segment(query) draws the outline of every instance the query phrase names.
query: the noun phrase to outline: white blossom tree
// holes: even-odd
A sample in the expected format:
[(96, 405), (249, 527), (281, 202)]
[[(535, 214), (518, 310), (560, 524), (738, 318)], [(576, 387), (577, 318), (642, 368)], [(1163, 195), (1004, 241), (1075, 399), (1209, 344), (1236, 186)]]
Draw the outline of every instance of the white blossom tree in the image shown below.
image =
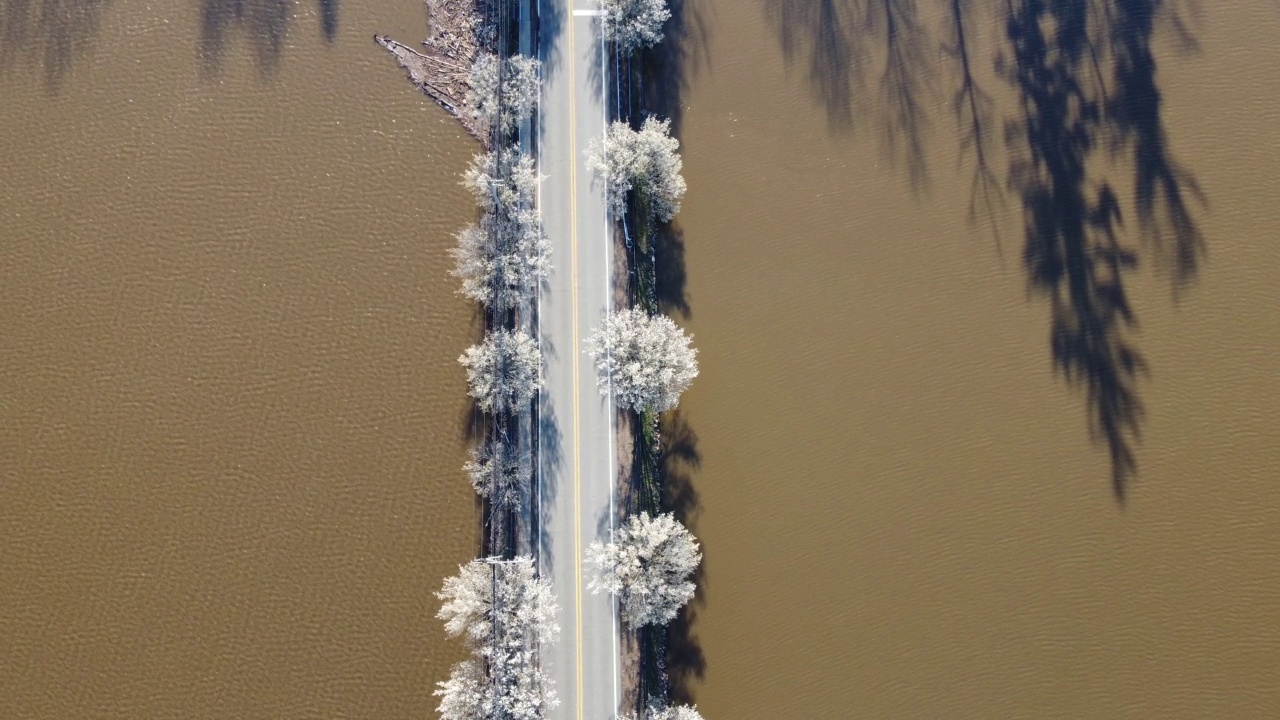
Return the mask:
[(468, 76), (467, 108), (472, 117), (491, 127), (501, 119), (501, 128), (505, 133), (513, 130), (531, 115), (540, 93), (539, 60), (523, 55), (514, 55), (501, 62), (494, 53), (481, 53), (475, 58)]
[(487, 440), (471, 452), (471, 459), (464, 464), (464, 470), (478, 494), (491, 500), (495, 506), (509, 507), (518, 503), (529, 484), (532, 473), (531, 455), (527, 449), (514, 447), (497, 437)]
[(674, 619), (680, 608), (694, 596), (695, 585), (690, 578), (702, 559), (697, 540), (670, 513), (651, 517), (646, 511), (632, 517), (616, 532), (615, 540), (606, 544), (595, 542), (589, 547), (588, 562), (596, 567), (588, 586), (594, 594), (605, 591), (618, 595), (623, 619), (633, 627), (665, 624)]
[(640, 715), (625, 716), (623, 720), (703, 720), (702, 716), (697, 711), (696, 706), (676, 705), (666, 705), (658, 703), (650, 704)]
[(477, 660), (469, 659), (455, 664), (447, 681), (437, 682), (437, 689), (433, 694), (441, 698), (438, 708), (442, 720), (477, 720), (493, 716), (493, 699), (492, 685), (485, 676), (483, 664)]
[(665, 0), (601, 0), (600, 4), (603, 11), (603, 29), (606, 39), (616, 42), (623, 51), (628, 54), (637, 48), (654, 45), (662, 40), (662, 25), (672, 16)]
[(533, 159), (515, 147), (509, 146), (474, 157), (471, 164), (464, 174), (463, 185), (472, 191), (478, 204), (484, 211), (512, 217), (522, 210), (532, 209), (539, 178), (534, 168)]
[(681, 174), (683, 163), (678, 152), (679, 141), (670, 136), (670, 121), (648, 117), (638, 132), (622, 121), (613, 123), (603, 141), (593, 140), (587, 151), (588, 165), (605, 181), (610, 207), (616, 214), (625, 214), (627, 207), (627, 195), (635, 189), (639, 200), (653, 217), (662, 222), (668, 222), (679, 210), (681, 200), (686, 190), (686, 184)]
[(660, 412), (676, 406), (680, 395), (698, 375), (696, 352), (689, 344), (691, 340), (670, 318), (662, 315), (650, 315), (640, 308), (632, 308), (612, 313), (586, 342), (587, 352), (595, 360), (598, 385), (603, 395), (611, 390), (618, 405), (631, 408), (639, 412), (648, 409)]
[(499, 413), (518, 409), (530, 400), (541, 385), (541, 355), (535, 340), (522, 330), (497, 330), (490, 332), (481, 344), (469, 347), (458, 360), (465, 368), (470, 393), (483, 411)]
[(536, 212), (522, 209), (513, 216), (502, 217), (494, 213), (485, 213), (478, 224), (467, 227), (457, 235), (458, 244), (450, 251), (456, 264), (453, 274), (462, 280), (461, 294), (492, 307), (503, 308), (513, 307), (535, 295), (539, 285), (550, 273), (550, 244)]
[(437, 596), (444, 602), (437, 616), (444, 621), (447, 634), (463, 637), (475, 658), (456, 665), (449, 679), (438, 684), (439, 712), (444, 720), (476, 720), (498, 716), (522, 720), (541, 720), (547, 710), (558, 705), (551, 679), (542, 672), (537, 661), (539, 646), (556, 641), (560, 630), (554, 619), (557, 609), (548, 580), (537, 577), (531, 557), (519, 557), (509, 561), (477, 560), (459, 568), (459, 575), (447, 579)]

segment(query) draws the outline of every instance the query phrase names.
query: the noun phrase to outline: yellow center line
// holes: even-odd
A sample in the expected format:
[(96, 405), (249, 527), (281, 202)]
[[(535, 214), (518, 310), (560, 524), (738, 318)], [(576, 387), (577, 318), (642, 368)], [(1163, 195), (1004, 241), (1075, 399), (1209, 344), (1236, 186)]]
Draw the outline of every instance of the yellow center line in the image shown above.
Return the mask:
[(582, 599), (581, 574), (582, 569), (581, 542), (580, 480), (579, 363), (577, 238), (576, 177), (577, 156), (574, 58), (575, 54), (573, 26), (573, 0), (568, 0), (568, 28), (567, 32), (569, 95), (570, 201), (570, 264), (572, 339), (570, 350), (573, 386), (573, 439), (572, 444), (574, 488), (574, 546), (576, 673), (576, 715), (578, 720), (583, 720), (584, 710), (583, 685)]

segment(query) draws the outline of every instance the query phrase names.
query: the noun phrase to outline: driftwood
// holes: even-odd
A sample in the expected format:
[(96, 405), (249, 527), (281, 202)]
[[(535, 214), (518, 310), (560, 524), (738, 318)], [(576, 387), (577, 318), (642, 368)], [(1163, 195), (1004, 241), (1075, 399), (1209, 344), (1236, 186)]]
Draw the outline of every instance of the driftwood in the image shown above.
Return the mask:
[(487, 142), (489, 136), (487, 124), (472, 117), (467, 104), (468, 78), (470, 69), (482, 46), (489, 44), (492, 31), (483, 24), (484, 0), (425, 0), (428, 15), (430, 36), (422, 43), (425, 53), (385, 36), (374, 35), (375, 41), (394, 55), (412, 82), (434, 101), (457, 118), (470, 133), (483, 142)]

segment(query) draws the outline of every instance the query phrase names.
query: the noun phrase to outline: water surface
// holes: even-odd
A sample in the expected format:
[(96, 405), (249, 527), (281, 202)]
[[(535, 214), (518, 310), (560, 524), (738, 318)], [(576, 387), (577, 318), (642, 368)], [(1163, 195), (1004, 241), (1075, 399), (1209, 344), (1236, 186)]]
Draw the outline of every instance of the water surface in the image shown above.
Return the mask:
[(472, 205), (455, 180), (476, 146), (453, 121), (410, 87), (371, 36), (385, 31), (411, 41), (425, 30), (419, 1), (149, 3), (144, 0), (0, 0), (0, 398), (0, 716), (8, 718), (427, 717), (435, 711), (431, 690), (462, 650), (443, 636), (432, 591), (475, 549), (473, 494), (462, 476), (465, 386), (455, 359), (475, 331), (470, 304), (455, 295), (447, 255), (452, 232), (469, 220)]
[[(1276, 290), (1280, 197), (1271, 178), (1280, 163), (1280, 47), (1267, 36), (1280, 11), (1267, 2), (1242, 2), (1184, 14), (1186, 37), (1167, 21), (1125, 32), (1131, 117), (1147, 146), (1098, 131), (1085, 184), (1058, 183), (1096, 204), (1105, 179), (1122, 209), (1116, 237), (1137, 259), (1122, 275), (1132, 318), (1086, 338), (1111, 361), (1087, 368), (1052, 346), (1051, 331), (1106, 319), (1105, 272), (1094, 278), (1090, 303), (1065, 303), (1056, 321), (1052, 297), (1067, 298), (1067, 287), (1030, 274), (1024, 259), (1035, 196), (1026, 143), (1006, 142), (1005, 130), (1026, 131), (1025, 110), (1010, 76), (1022, 64), (991, 4), (965, 3), (972, 77), (989, 103), (986, 156), (993, 199), (986, 207), (961, 89), (964, 77), (949, 3), (688, 0), (685, 4), (683, 84), (677, 108), (689, 193), (678, 220), (683, 252), (668, 252), (666, 273), (676, 281), (703, 366), (667, 439), (700, 463), (677, 465), (697, 499), (691, 519), (707, 553), (701, 593), (681, 656), (685, 689), (707, 717), (830, 718), (1137, 718), (1272, 717), (1280, 713), (1280, 448), (1275, 421), (1280, 408), (1280, 294)], [(1177, 162), (1179, 193), (1203, 243), (1185, 266), (1167, 202), (1144, 219), (1137, 210), (1138, 160)], [(1133, 464), (1121, 473), (1124, 503), (1115, 496), (1116, 456), (1112, 428)], [(1107, 370), (1123, 383), (1091, 399), (1089, 387)], [(1139, 352), (1147, 369), (1126, 373), (1119, 346)], [(1117, 92), (1114, 66), (1101, 61), (1104, 83)], [(1101, 226), (1058, 215), (1050, 226)], [(1156, 72), (1139, 66), (1145, 48), (1152, 52)], [(1120, 390), (1138, 403), (1127, 416)], [(1162, 243), (1150, 231), (1165, 221)]]

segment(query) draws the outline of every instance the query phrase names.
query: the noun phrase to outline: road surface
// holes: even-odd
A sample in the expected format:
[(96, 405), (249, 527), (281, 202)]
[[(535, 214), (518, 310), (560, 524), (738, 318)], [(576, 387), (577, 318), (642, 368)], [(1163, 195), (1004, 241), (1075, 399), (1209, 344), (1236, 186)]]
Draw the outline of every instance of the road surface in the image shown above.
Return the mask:
[(543, 177), (538, 198), (543, 221), (551, 243), (553, 270), (539, 297), (539, 339), (545, 363), (545, 384), (539, 399), (539, 457), (535, 500), (540, 511), (536, 530), (538, 563), (544, 576), (550, 578), (560, 609), (561, 641), (543, 651), (542, 663), (555, 682), (561, 705), (548, 715), (554, 720), (613, 720), (617, 709), (619, 684), (616, 614), (612, 597), (588, 592), (582, 562), (591, 541), (609, 539), (616, 473), (614, 419), (611, 402), (598, 392), (592, 360), (583, 353), (583, 342), (604, 319), (611, 308), (609, 221), (603, 189), (585, 166), (584, 150), (606, 130), (603, 51), (595, 0), (533, 0), (538, 2), (540, 26), (538, 54), (543, 64), (543, 91), (539, 113), (538, 166)]

